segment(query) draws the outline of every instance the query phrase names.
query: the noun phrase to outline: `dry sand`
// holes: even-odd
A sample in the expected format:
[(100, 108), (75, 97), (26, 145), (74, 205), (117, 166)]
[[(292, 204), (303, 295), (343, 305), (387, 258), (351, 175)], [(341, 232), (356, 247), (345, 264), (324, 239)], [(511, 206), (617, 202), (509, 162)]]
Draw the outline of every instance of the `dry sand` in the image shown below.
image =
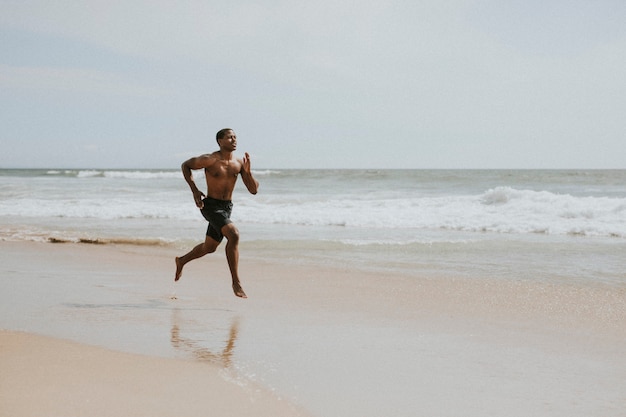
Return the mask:
[(129, 416), (265, 416), (272, 417), (305, 415), (286, 402), (249, 382), (229, 381), (222, 376), (218, 367), (190, 361), (152, 357), (119, 352), (52, 338), (17, 332), (1, 331), (0, 336), (0, 416), (6, 417)]

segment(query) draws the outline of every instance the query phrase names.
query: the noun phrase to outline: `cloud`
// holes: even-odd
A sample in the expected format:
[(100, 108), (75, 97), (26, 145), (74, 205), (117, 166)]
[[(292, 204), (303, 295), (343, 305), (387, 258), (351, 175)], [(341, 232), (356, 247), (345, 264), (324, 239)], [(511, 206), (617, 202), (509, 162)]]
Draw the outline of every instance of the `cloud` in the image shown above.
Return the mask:
[(77, 68), (33, 67), (0, 65), (0, 89), (19, 89), (36, 91), (45, 90), (54, 90), (78, 93), (92, 93), (104, 95), (115, 96), (152, 97), (170, 94), (173, 92), (165, 88), (155, 88), (154, 85), (144, 84), (140, 81), (129, 79), (117, 73), (98, 70)]
[[(582, 159), (571, 150), (605, 161), (591, 143), (599, 139), (619, 163), (625, 129), (622, 116), (626, 107), (626, 86), (622, 81), (626, 55), (625, 2), (607, 0), (590, 3), (579, 0), (544, 2), (537, 0), (513, 4), (492, 0), (388, 1), (322, 0), (314, 2), (272, 1), (235, 1), (93, 0), (87, 2), (63, 1), (11, 1), (0, 4), (3, 61), (0, 65), (0, 88), (9, 92), (0, 101), (2, 122), (13, 137), (43, 138), (76, 136), (77, 142), (96, 130), (102, 139), (121, 137), (138, 140), (146, 149), (177, 137), (177, 146), (191, 150), (205, 146), (207, 134), (229, 124), (245, 138), (259, 137), (258, 143), (248, 142), (266, 167), (298, 164), (340, 166), (344, 163), (393, 166), (534, 166), (539, 148), (546, 155), (560, 155), (560, 166)], [(46, 127), (30, 122), (38, 117), (51, 124)]]

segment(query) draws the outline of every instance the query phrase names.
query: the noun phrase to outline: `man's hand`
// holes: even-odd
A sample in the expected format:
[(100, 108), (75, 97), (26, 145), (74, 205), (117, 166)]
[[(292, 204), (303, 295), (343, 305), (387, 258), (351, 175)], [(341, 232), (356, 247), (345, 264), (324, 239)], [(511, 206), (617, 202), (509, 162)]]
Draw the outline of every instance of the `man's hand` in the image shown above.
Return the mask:
[(202, 192), (196, 189), (196, 190), (193, 191), (194, 200), (197, 207), (201, 209), (203, 208), (203, 198), (206, 196)]
[(246, 152), (242, 160), (242, 167), (241, 169), (242, 179), (248, 190), (252, 194), (257, 194), (259, 184), (253, 176), (251, 172), (251, 166), (250, 155)]
[(242, 161), (243, 165), (242, 168), (245, 173), (249, 174), (251, 171), (251, 166), (250, 155), (246, 152), (244, 156)]

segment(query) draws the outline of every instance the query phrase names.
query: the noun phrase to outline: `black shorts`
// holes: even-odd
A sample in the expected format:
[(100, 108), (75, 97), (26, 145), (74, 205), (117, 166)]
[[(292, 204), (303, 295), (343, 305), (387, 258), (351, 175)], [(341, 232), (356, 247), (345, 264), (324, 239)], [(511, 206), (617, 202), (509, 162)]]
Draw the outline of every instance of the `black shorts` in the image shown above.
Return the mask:
[(207, 197), (202, 200), (204, 205), (201, 212), (205, 219), (209, 221), (209, 223), (206, 234), (218, 242), (222, 242), (224, 236), (220, 230), (226, 225), (232, 223), (230, 217), (233, 206), (232, 201), (214, 199), (210, 197)]

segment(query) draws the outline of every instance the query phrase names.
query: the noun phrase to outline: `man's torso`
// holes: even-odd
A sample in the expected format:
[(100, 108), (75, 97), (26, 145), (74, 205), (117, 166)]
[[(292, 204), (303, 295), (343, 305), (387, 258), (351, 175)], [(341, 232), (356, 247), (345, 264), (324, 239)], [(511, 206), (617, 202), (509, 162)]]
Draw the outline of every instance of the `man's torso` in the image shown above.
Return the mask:
[(241, 169), (241, 163), (235, 158), (228, 160), (222, 160), (213, 154), (214, 159), (210, 165), (205, 168), (205, 175), (207, 186), (207, 196), (221, 200), (232, 200), (232, 195), (238, 175)]

